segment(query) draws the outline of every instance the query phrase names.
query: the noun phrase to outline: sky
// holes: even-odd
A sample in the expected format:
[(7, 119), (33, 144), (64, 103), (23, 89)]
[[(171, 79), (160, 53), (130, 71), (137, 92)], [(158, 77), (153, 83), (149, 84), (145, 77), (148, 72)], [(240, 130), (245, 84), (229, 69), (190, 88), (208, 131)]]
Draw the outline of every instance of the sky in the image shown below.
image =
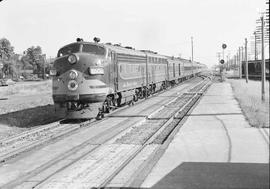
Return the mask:
[(0, 32), (0, 38), (4, 37), (8, 39), (14, 47), (16, 53), (21, 53), (28, 48), (32, 46), (41, 46), (43, 52), (49, 57), (55, 57), (59, 48), (69, 43), (75, 42), (77, 37), (83, 38), (86, 41), (93, 41), (93, 37), (99, 37), (103, 43), (109, 42), (113, 43), (120, 43), (124, 46), (131, 46), (137, 49), (147, 49), (152, 50), (164, 55), (175, 56), (180, 56), (187, 59), (191, 59), (191, 37), (193, 37), (194, 60), (206, 64), (210, 66), (217, 63), (217, 52), (222, 51), (221, 44), (226, 43), (225, 55), (230, 54), (232, 57), (236, 52), (238, 47), (244, 45), (244, 39), (247, 38), (249, 43), (252, 41), (252, 34), (256, 26), (256, 21), (260, 16), (260, 11), (265, 11), (266, 5), (265, 0), (3, 0), (0, 4), (0, 15), (1, 19)]

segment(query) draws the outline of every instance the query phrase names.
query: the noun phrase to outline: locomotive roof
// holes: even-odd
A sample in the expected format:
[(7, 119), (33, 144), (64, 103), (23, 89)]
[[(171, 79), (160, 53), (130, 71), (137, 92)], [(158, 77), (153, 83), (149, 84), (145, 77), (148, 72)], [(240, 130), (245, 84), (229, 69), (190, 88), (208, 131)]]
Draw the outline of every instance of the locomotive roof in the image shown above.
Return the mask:
[(61, 47), (60, 49), (61, 49), (67, 46), (74, 44), (90, 44), (100, 46), (105, 48), (105, 46), (101, 43), (88, 42), (84, 41), (78, 41), (80, 42), (76, 42), (70, 43), (66, 45)]
[(134, 49), (130, 49), (120, 46), (111, 45), (107, 44), (104, 44), (104, 46), (117, 53), (123, 54), (134, 55), (141, 56), (145, 56), (145, 53)]
[(78, 42), (71, 43), (64, 46), (60, 48), (60, 49), (73, 44), (88, 44), (95, 45), (110, 49), (111, 50), (116, 52), (117, 53), (130, 55), (145, 56), (150, 56), (160, 58), (165, 58), (167, 57), (157, 54), (156, 54), (153, 52), (148, 52), (132, 49), (120, 46), (112, 45), (108, 44), (98, 43), (82, 41), (78, 41)]
[(166, 58), (165, 56), (157, 54), (153, 52), (140, 50), (136, 50), (129, 47), (127, 48), (125, 47), (112, 45), (108, 44), (104, 44), (104, 46), (108, 48), (117, 53), (132, 55), (143, 56), (147, 56), (145, 55), (158, 58)]
[[(81, 41), (77, 42), (71, 43), (62, 47), (61, 48), (74, 44), (90, 44), (99, 46), (110, 49), (111, 50), (116, 52), (117, 53), (130, 55), (143, 56), (149, 56), (159, 58), (164, 58), (173, 61), (179, 61), (187, 64), (188, 63), (192, 64), (191, 63), (191, 61), (186, 59), (180, 58), (173, 58), (169, 56), (161, 55), (151, 51), (147, 50), (136, 50), (131, 48), (127, 48), (122, 46), (118, 46), (109, 44), (98, 43), (92, 42)], [(204, 65), (204, 64), (197, 62), (194, 61), (194, 65), (199, 64)]]

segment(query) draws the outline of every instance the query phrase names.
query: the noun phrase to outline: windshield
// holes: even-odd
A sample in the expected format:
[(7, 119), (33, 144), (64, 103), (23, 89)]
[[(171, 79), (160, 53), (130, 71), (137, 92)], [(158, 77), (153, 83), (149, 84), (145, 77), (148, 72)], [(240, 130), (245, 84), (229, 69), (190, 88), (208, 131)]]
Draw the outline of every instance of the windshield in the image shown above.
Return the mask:
[(106, 52), (104, 48), (100, 46), (91, 44), (83, 44), (82, 52), (91, 53), (91, 54), (100, 55), (105, 55), (105, 51)]
[(60, 49), (58, 52), (58, 57), (66, 55), (73, 53), (79, 52), (80, 50), (80, 44), (73, 44), (69, 45)]

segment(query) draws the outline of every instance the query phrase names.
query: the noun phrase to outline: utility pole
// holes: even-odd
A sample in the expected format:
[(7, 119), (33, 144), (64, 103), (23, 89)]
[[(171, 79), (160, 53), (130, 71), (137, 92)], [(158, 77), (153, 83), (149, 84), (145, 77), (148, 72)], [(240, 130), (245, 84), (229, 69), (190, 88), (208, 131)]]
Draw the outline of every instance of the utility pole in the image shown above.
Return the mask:
[(45, 70), (46, 62), (45, 64), (46, 59), (44, 60), (42, 61), (44, 61), (43, 70), (43, 80), (45, 80)]
[(261, 80), (262, 84), (261, 95), (262, 101), (265, 101), (265, 65), (264, 50), (264, 18), (265, 17), (261, 16), (261, 41), (262, 39), (261, 44), (261, 52), (262, 50), (261, 54), (262, 53), (261, 57), (262, 55), (261, 72)]
[(192, 55), (191, 59), (192, 63), (192, 75), (194, 78), (194, 74), (193, 63), (193, 37), (191, 37), (191, 45)]
[[(241, 46), (241, 53), (242, 61), (243, 63), (245, 59), (244, 52), (244, 48), (245, 47)], [(243, 72), (244, 64), (242, 64), (242, 77), (243, 75), (244, 70)]]
[(227, 66), (226, 64), (227, 70), (229, 70), (229, 66), (230, 56), (228, 53), (227, 58)]
[(255, 40), (255, 55), (254, 59), (257, 60), (257, 42), (256, 31), (252, 34), (254, 34)]
[(237, 61), (237, 52), (235, 56), (234, 54), (234, 71), (236, 69)]
[(241, 51), (241, 47), (240, 46), (238, 50), (239, 56), (239, 78), (242, 79), (242, 60), (241, 53), (242, 55)]
[[(236, 53), (236, 71), (237, 69), (237, 68), (239, 64), (239, 55), (237, 50)], [(239, 70), (238, 71), (239, 73)]]
[(248, 83), (248, 65), (247, 50), (247, 38), (245, 38), (245, 69), (246, 83)]
[(224, 76), (225, 72), (224, 74), (224, 68), (225, 68), (223, 64), (225, 63), (224, 56), (224, 51), (227, 47), (227, 46), (224, 42), (222, 45), (222, 60), (218, 63), (220, 63), (221, 73), (220, 71), (221, 77), (221, 81), (223, 82), (225, 78), (224, 79), (225, 74)]

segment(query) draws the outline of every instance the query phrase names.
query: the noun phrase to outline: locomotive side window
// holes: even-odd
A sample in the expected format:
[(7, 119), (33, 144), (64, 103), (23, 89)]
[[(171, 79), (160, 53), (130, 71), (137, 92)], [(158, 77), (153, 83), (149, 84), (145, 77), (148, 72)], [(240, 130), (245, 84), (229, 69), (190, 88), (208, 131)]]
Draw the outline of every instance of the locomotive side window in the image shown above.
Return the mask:
[(59, 57), (67, 55), (73, 53), (80, 52), (80, 46), (82, 45), (78, 44), (73, 44), (69, 45), (60, 49), (58, 52), (57, 57)]
[(105, 51), (106, 52), (104, 48), (100, 46), (96, 45), (88, 44), (83, 44), (83, 46), (82, 51), (85, 52), (97, 55), (105, 55)]

